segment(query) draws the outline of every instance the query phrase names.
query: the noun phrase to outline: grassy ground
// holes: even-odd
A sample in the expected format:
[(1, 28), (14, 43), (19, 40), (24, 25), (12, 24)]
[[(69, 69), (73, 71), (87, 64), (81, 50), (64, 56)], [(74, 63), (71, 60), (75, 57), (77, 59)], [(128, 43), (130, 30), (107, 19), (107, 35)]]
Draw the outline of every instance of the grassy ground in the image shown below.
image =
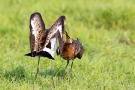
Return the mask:
[[(47, 1), (41, 0), (40, 1), (34, 0), (29, 1), (27, 0), (1, 0), (0, 3), (0, 65), (0, 90), (34, 90), (32, 89), (41, 90), (52, 90), (50, 89), (58, 90), (100, 90), (135, 90), (135, 28), (135, 17), (134, 4), (135, 4), (134, 0), (101, 0), (103, 1), (95, 0), (80, 0), (76, 1), (70, 0), (56, 0), (58, 1), (51, 0)], [(66, 31), (74, 38), (79, 38), (83, 44), (85, 49), (85, 53), (82, 60), (76, 59), (74, 63), (71, 83), (68, 82), (69, 72), (70, 67), (67, 68), (65, 79), (60, 81), (59, 78), (66, 64), (66, 61), (55, 55), (54, 68), (54, 73), (55, 89), (52, 86), (50, 73), (49, 75), (50, 61), (46, 58), (41, 58), (40, 67), (40, 71), (37, 79), (34, 83), (34, 77), (36, 72), (37, 62), (37, 58), (24, 57), (24, 54), (30, 51), (29, 46), (29, 18), (32, 13), (37, 11), (41, 13), (45, 22), (47, 29), (51, 26), (52, 22), (56, 20), (60, 15), (65, 15), (67, 19)]]

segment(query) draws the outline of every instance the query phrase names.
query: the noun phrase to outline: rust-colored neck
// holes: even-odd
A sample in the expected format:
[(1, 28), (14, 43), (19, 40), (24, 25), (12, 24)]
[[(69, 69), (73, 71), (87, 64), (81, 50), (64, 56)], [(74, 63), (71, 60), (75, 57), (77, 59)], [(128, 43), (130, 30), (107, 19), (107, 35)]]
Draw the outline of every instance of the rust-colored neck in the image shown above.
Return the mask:
[(69, 36), (67, 32), (65, 30), (64, 33), (66, 36), (66, 42), (71, 43), (73, 42), (73, 39), (70, 37)]

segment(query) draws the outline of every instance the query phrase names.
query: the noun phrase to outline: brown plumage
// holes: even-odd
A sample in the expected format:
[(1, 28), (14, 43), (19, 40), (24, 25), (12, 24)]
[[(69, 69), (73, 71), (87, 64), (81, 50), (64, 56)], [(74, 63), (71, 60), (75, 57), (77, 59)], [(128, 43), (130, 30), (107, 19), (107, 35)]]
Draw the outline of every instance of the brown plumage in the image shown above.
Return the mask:
[[(67, 32), (65, 30), (64, 33), (66, 36), (66, 41), (63, 41), (63, 46), (61, 47), (59, 46), (56, 51), (57, 55), (60, 55), (63, 59), (67, 60), (67, 64), (64, 71), (65, 72), (66, 69), (69, 63), (69, 60), (72, 60), (71, 69), (70, 70), (70, 74), (72, 72), (72, 68), (74, 59), (77, 58), (81, 59), (82, 55), (83, 55), (84, 51), (83, 45), (80, 43), (79, 39), (75, 40), (70, 37), (69, 36)], [(62, 78), (64, 75), (64, 74), (63, 72)]]
[[(63, 40), (64, 27), (66, 19), (66, 17), (64, 16), (59, 17), (53, 25), (48, 29), (45, 28), (45, 26), (44, 22), (40, 13), (37, 12), (33, 13), (30, 17), (30, 37), (29, 35), (30, 43), (30, 48), (31, 52), (27, 54), (24, 55), (32, 57), (38, 56), (39, 57), (38, 60), (37, 72), (35, 78), (36, 79), (39, 69), (40, 56), (41, 57), (46, 57), (50, 59), (52, 59), (51, 62), (52, 62), (53, 59), (54, 61), (54, 56), (56, 43), (57, 39), (59, 41), (59, 45), (61, 45)], [(52, 74), (52, 64), (51, 67), (50, 71)]]

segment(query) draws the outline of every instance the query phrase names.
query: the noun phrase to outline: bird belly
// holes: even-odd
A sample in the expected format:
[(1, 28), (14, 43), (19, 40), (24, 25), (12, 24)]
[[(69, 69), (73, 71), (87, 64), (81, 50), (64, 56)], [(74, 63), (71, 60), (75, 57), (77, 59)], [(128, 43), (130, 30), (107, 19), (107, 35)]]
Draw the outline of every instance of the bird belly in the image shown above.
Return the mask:
[(74, 59), (74, 54), (75, 56), (74, 52), (75, 50), (72, 44), (68, 45), (63, 46), (62, 55), (61, 55), (63, 59), (69, 60)]

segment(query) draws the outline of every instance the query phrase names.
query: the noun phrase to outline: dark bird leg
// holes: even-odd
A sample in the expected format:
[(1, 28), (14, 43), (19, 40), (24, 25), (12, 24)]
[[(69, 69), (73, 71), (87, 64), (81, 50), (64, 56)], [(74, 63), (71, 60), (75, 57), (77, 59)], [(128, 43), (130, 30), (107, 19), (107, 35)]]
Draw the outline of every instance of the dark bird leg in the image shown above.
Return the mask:
[(69, 83), (70, 81), (71, 76), (72, 74), (72, 69), (74, 60), (72, 60), (71, 69), (70, 67), (70, 72)]
[(51, 60), (50, 70), (50, 74), (52, 79), (52, 84), (54, 88), (55, 88), (53, 76), (52, 69), (53, 64), (53, 60)]
[(71, 69), (70, 70), (70, 74), (72, 74), (72, 73), (73, 61), (75, 60), (72, 60)]
[(69, 63), (69, 60), (67, 60), (67, 64), (64, 70), (65, 71)]
[(38, 62), (37, 71), (35, 76), (35, 80), (36, 80), (38, 72), (39, 72), (39, 67), (40, 59), (40, 55), (38, 58)]
[(63, 72), (61, 77), (62, 77), (63, 80), (65, 72), (65, 71), (69, 63), (69, 60), (67, 60), (67, 63), (65, 68)]

